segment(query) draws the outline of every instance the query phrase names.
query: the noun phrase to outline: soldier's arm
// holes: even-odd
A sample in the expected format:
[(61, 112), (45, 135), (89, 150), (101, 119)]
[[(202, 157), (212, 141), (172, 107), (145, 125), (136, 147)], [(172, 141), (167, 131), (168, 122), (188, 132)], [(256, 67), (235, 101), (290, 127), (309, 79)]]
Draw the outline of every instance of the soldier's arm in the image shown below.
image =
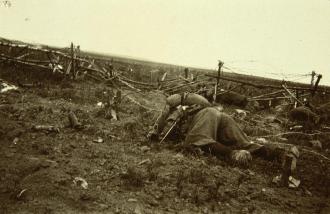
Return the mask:
[(166, 124), (166, 121), (170, 113), (170, 106), (166, 104), (164, 108), (158, 117), (156, 121), (151, 130), (149, 130), (148, 137), (149, 139), (154, 140), (158, 140), (159, 135), (161, 134)]

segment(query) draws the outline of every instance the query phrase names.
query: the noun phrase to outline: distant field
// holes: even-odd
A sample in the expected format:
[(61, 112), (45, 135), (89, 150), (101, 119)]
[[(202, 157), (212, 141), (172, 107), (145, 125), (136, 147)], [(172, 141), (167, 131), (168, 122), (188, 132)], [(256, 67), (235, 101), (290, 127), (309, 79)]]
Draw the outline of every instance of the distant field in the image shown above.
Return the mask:
[[(130, 68), (137, 72), (141, 73), (139, 80), (147, 82), (154, 82), (158, 79), (153, 77), (153, 73), (157, 73), (158, 77), (161, 74), (167, 73), (169, 78), (175, 78), (179, 75), (183, 76), (184, 72), (185, 66), (164, 63), (151, 61), (143, 59), (139, 59), (123, 56), (114, 55), (103, 53), (99, 53), (91, 51), (84, 51), (82, 46), (82, 50), (79, 55), (81, 57), (86, 57), (97, 60), (102, 61), (112, 61), (114, 65), (117, 70), (125, 71)], [(281, 86), (282, 80), (250, 75), (236, 73), (230, 72), (223, 72), (222, 76), (243, 81), (249, 83), (264, 85), (270, 85)], [(5, 39), (0, 37), (0, 42), (8, 42), (16, 44), (32, 45), (48, 49), (56, 50), (64, 52), (69, 52), (69, 47), (59, 47), (49, 46), (41, 44), (30, 44), (19, 41)], [(192, 67), (188, 67), (190, 73), (196, 76), (206, 74), (206, 73), (211, 74), (217, 75), (217, 71), (209, 69)], [(302, 83), (286, 81), (287, 86), (304, 87), (309, 88), (311, 85)], [(322, 80), (321, 78), (319, 89), (321, 91), (330, 91), (330, 86), (322, 85)], [(227, 81), (222, 80), (221, 82), (225, 85), (228, 85)], [(236, 84), (229, 84), (231, 87)]]

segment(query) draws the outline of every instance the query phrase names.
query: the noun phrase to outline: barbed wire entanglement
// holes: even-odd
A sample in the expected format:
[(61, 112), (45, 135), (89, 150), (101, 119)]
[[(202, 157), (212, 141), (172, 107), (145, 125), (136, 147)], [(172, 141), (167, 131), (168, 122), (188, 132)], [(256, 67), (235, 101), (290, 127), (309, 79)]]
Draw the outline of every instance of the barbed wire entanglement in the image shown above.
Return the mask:
[[(304, 99), (310, 97), (316, 91), (329, 94), (330, 87), (317, 86), (322, 76), (314, 72), (302, 74), (283, 73), (283, 71), (271, 74), (282, 78), (282, 80), (253, 76), (253, 73), (247, 68), (242, 68), (219, 61), (218, 68), (213, 70), (193, 68), (185, 68), (177, 66), (169, 65), (162, 67), (147, 67), (141, 61), (141, 65), (128, 59), (95, 54), (81, 51), (80, 47), (71, 43), (70, 47), (66, 48), (56, 48), (47, 46), (22, 44), (5, 40), (0, 41), (0, 65), (10, 65), (28, 67), (32, 67), (32, 70), (43, 70), (51, 74), (56, 74), (75, 81), (85, 80), (98, 82), (115, 89), (122, 95), (122, 99), (126, 98), (131, 103), (137, 106), (147, 112), (158, 112), (162, 110), (146, 105), (138, 99), (130, 95), (144, 96), (144, 92), (153, 91), (161, 92), (167, 96), (178, 93), (191, 92), (202, 94), (211, 94), (212, 101), (217, 101), (217, 97), (228, 95), (231, 96), (235, 93), (245, 96), (248, 101), (266, 102), (270, 104), (278, 100), (285, 100), (292, 105), (304, 105)], [(293, 82), (302, 79), (310, 81), (310, 84), (304, 84)]]
[[(21, 44), (4, 40), (0, 42), (0, 63), (13, 63), (17, 65), (36, 67), (52, 73), (57, 73), (72, 79), (89, 79), (111, 85), (115, 84), (137, 92), (145, 90), (159, 90), (168, 95), (176, 93), (200, 91), (202, 87), (213, 85), (217, 81), (221, 87), (217, 87), (217, 93), (223, 93), (224, 90), (236, 90), (245, 86), (256, 88), (258, 93), (250, 97), (260, 96), (260, 89), (269, 89), (266, 94), (271, 92), (271, 90), (284, 90), (283, 85), (294, 94), (297, 91), (302, 91), (302, 95), (309, 93), (314, 89), (313, 85), (295, 83), (294, 81), (311, 78), (311, 74), (303, 74), (273, 73), (273, 75), (282, 76), (284, 80), (275, 80), (261, 77), (251, 76), (251, 71), (231, 65), (223, 65), (220, 73), (216, 76), (216, 71), (212, 71), (204, 69), (197, 69), (185, 70), (182, 76), (179, 71), (174, 75), (169, 75), (170, 72), (165, 71), (159, 72), (159, 70), (142, 71), (142, 76), (149, 78), (149, 81), (144, 81), (148, 78), (137, 78), (141, 72), (135, 70), (131, 67), (119, 66), (114, 66), (114, 59), (110, 57), (96, 57), (80, 50), (80, 46), (75, 46), (72, 42), (69, 48), (55, 48), (46, 46)], [(329, 89), (325, 87), (319, 87), (319, 90), (328, 93)]]

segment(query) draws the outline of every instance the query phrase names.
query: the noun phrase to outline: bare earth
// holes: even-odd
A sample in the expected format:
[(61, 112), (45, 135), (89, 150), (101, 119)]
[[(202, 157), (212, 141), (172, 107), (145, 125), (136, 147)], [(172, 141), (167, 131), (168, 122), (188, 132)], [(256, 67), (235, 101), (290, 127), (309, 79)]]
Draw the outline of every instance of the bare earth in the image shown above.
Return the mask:
[[(168, 142), (161, 145), (149, 143), (145, 136), (149, 127), (156, 118), (164, 103), (164, 96), (156, 92), (130, 93), (130, 97), (145, 107), (140, 106), (125, 97), (120, 106), (119, 121), (104, 119), (104, 113), (97, 103), (104, 100), (104, 92), (113, 90), (103, 85), (89, 82), (50, 82), (41, 87), (0, 93), (0, 213), (176, 213), (330, 213), (329, 185), (330, 187), (329, 162), (318, 156), (305, 152), (301, 152), (301, 159), (298, 163), (298, 176), (302, 183), (298, 189), (290, 189), (276, 186), (271, 180), (279, 174), (280, 164), (256, 159), (249, 168), (237, 167), (224, 160), (220, 160), (192, 150), (187, 150), (176, 144)], [(249, 115), (243, 119), (235, 117), (249, 135), (254, 135), (253, 131), (261, 127), (272, 130), (274, 135), (284, 130), (279, 124), (267, 121), (266, 116), (272, 115), (272, 111), (264, 111)], [(74, 111), (79, 120), (85, 126), (80, 130), (69, 128), (68, 115), (69, 111)], [(309, 139), (304, 136), (290, 136), (285, 144), (296, 144), (301, 149)], [(51, 125), (59, 127), (60, 132), (35, 131), (31, 128), (35, 125)], [(330, 137), (322, 136), (323, 149), (321, 153), (330, 158)], [(83, 178), (89, 185), (84, 188), (80, 182), (73, 183), (76, 177)], [(225, 107), (226, 112), (233, 114), (233, 107)]]

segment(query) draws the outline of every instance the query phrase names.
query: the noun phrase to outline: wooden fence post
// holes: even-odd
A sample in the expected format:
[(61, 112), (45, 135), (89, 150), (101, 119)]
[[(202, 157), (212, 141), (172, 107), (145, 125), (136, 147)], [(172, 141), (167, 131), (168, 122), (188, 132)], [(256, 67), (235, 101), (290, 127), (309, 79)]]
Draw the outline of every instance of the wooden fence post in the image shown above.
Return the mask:
[(219, 59), (218, 68), (217, 82), (215, 86), (213, 98), (213, 102), (216, 102), (217, 95), (217, 91), (219, 86), (220, 81), (221, 69), (224, 63), (220, 60)]
[(316, 91), (317, 91), (318, 85), (322, 77), (322, 76), (320, 73), (318, 76), (317, 74), (317, 79), (315, 83), (314, 87), (312, 91), (312, 98), (314, 96)]
[(314, 82), (314, 80), (316, 73), (315, 71), (312, 71), (311, 76), (311, 88), (313, 88)]
[(185, 79), (188, 79), (189, 71), (188, 67), (187, 69), (186, 67), (184, 70)]
[(71, 43), (71, 62), (72, 68), (71, 66), (72, 70), (72, 76), (74, 80), (75, 78), (76, 70), (75, 59), (75, 55), (74, 46), (72, 42)]

